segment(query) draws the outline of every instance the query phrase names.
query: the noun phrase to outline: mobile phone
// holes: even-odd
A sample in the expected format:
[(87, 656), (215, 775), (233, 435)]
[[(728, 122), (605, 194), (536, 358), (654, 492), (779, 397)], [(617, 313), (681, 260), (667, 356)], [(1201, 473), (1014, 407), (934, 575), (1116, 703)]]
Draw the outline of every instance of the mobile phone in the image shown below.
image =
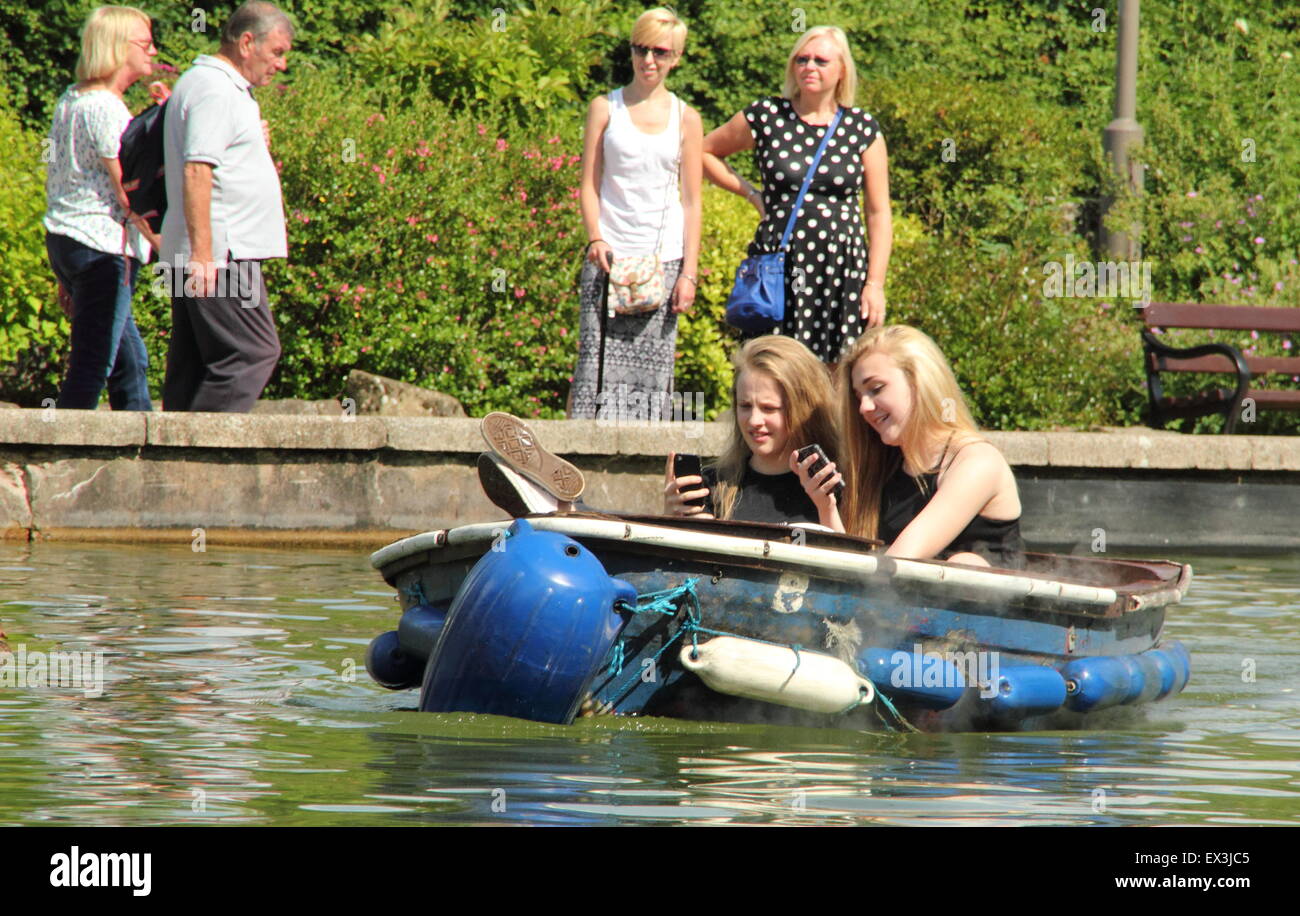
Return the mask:
[[(683, 453), (675, 453), (673, 463), (673, 476), (677, 478), (689, 476), (702, 476), (702, 464), (699, 454)], [(704, 507), (706, 503), (705, 498), (701, 497), (694, 500), (685, 501), (683, 505)]]
[[(819, 444), (811, 444), (799, 450), (796, 457), (800, 464), (812, 455), (816, 454), (817, 458), (808, 470), (809, 477), (813, 477), (829, 463), (827, 455)], [(842, 478), (832, 491), (838, 504), (842, 501), (845, 489)]]

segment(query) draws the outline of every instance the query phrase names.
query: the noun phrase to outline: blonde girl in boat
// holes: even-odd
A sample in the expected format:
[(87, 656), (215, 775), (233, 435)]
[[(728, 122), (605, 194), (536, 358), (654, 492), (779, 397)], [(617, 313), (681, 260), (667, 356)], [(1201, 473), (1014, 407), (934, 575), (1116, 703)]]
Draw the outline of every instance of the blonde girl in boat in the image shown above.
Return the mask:
[(1024, 545), (1019, 528), (1021, 506), (1014, 474), (999, 450), (980, 435), (946, 358), (930, 337), (910, 326), (894, 325), (870, 329), (856, 341), (836, 370), (845, 466), (851, 468), (842, 505), (830, 494), (841, 475), (831, 465), (809, 478), (810, 460), (792, 465), (819, 511), (819, 521), (835, 530), (886, 541), (888, 555), (921, 559), (936, 558), (970, 565), (1024, 568)]
[[(668, 455), (665, 484), (665, 514), (779, 523), (790, 522), (819, 523), (819, 509), (804, 491), (791, 463), (795, 450), (818, 443), (832, 460), (839, 452), (830, 375), (824, 364), (803, 344), (790, 337), (769, 335), (750, 340), (731, 359), (736, 373), (733, 388), (734, 421), (730, 443), (718, 463), (703, 468), (703, 475), (673, 476), (673, 454)], [(704, 498), (704, 506), (690, 506), (688, 502)]]

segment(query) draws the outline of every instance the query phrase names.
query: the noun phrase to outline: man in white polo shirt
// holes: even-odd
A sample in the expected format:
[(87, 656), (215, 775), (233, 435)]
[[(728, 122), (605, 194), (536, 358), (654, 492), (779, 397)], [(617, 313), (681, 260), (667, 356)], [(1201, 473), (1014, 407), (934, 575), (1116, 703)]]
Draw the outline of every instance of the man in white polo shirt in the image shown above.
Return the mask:
[(292, 43), (293, 27), (285, 13), (271, 3), (254, 0), (238, 8), (225, 25), (218, 54), (200, 56), (178, 81), (168, 102), (164, 130), (165, 177), (169, 203), (162, 229), (162, 261), (185, 266), (184, 285), (173, 279), (172, 328), (163, 392), (165, 411), (247, 412), (253, 407), (274, 370), (281, 351), (261, 272), (261, 260), (287, 257), (286, 230), (279, 178), (269, 151), (267, 131), (251, 89), (268, 84), (286, 66), (285, 57)]

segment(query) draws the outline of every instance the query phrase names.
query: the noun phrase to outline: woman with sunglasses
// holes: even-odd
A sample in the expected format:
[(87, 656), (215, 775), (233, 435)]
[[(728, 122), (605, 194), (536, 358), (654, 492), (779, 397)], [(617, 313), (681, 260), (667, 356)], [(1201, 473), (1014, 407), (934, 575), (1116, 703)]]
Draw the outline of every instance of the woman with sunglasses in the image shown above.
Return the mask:
[(82, 29), (82, 51), (76, 66), (77, 83), (65, 92), (54, 109), (47, 179), (46, 249), (64, 301), (71, 301), (71, 357), (57, 403), (58, 408), (95, 409), (106, 384), (112, 409), (148, 411), (152, 409), (146, 378), (147, 354), (130, 309), (138, 266), (148, 258), (150, 230), (142, 218), (127, 219), (130, 212), (123, 186), (119, 156), (121, 135), (132, 117), (121, 97), (132, 84), (152, 72), (152, 59), (156, 54), (149, 17), (134, 7), (108, 6), (93, 10)]
[[(840, 117), (796, 218), (785, 259), (785, 318), (775, 331), (797, 338), (825, 362), (837, 362), (843, 349), (867, 328), (883, 324), (885, 309), (884, 283), (893, 240), (886, 143), (874, 118), (854, 105), (857, 81), (855, 65), (843, 30), (823, 25), (802, 33), (788, 59), (782, 96), (758, 100), (704, 138), (703, 169), (709, 181), (752, 202), (762, 218), (748, 252), (749, 256), (777, 251), (798, 192), (827, 129), (838, 112)], [(753, 149), (762, 184), (761, 192), (721, 161), (736, 152)], [(865, 190), (867, 219), (865, 240), (859, 195)]]
[[(581, 195), (582, 220), (589, 240), (580, 278), (580, 332), (569, 414), (570, 418), (659, 419), (670, 417), (678, 314), (691, 308), (698, 283), (702, 122), (700, 116), (666, 89), (667, 76), (680, 61), (687, 31), (685, 24), (666, 8), (646, 11), (636, 21), (631, 34), (632, 83), (591, 101), (585, 126)], [(610, 315), (605, 305), (612, 260), (644, 256), (662, 264), (664, 298), (652, 312)]]

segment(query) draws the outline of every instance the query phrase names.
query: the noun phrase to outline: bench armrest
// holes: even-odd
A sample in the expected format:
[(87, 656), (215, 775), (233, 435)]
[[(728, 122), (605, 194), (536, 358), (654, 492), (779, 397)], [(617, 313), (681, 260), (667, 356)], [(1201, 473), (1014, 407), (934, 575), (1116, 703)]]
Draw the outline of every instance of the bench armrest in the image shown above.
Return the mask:
[(1237, 377), (1237, 384), (1231, 400), (1225, 407), (1225, 432), (1232, 433), (1235, 429), (1239, 408), (1249, 387), (1251, 373), (1244, 356), (1236, 347), (1222, 343), (1212, 343), (1186, 348), (1175, 348), (1162, 343), (1146, 328), (1141, 331), (1146, 351), (1148, 384), (1153, 420), (1158, 420), (1160, 415), (1159, 401), (1163, 395), (1158, 373), (1162, 370), (1158, 364), (1158, 358), (1186, 359), (1214, 355), (1224, 355), (1234, 364)]

